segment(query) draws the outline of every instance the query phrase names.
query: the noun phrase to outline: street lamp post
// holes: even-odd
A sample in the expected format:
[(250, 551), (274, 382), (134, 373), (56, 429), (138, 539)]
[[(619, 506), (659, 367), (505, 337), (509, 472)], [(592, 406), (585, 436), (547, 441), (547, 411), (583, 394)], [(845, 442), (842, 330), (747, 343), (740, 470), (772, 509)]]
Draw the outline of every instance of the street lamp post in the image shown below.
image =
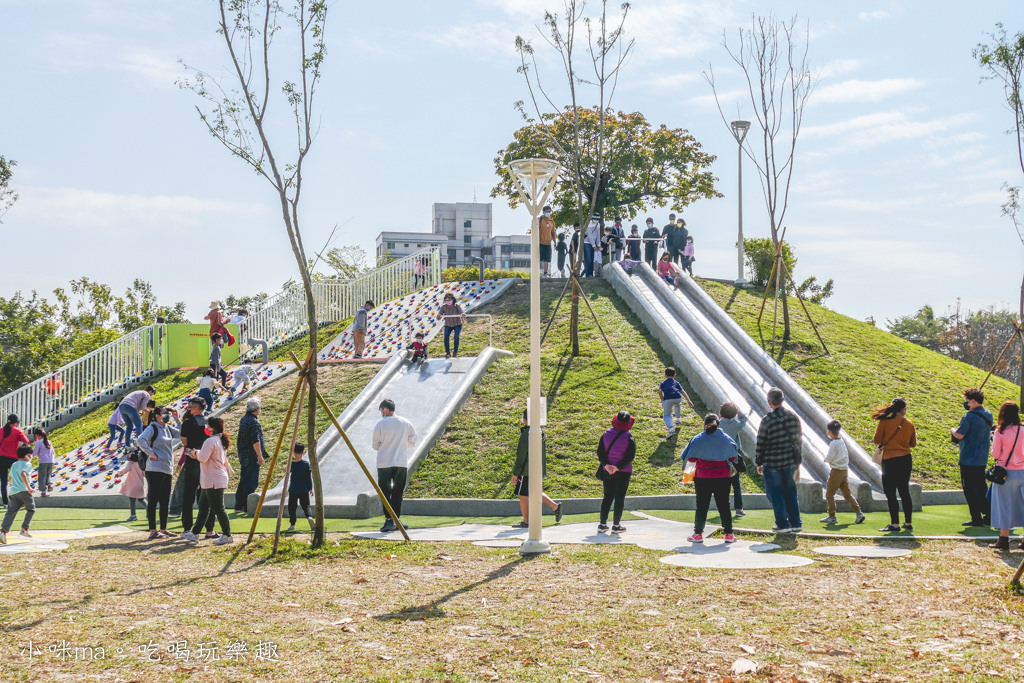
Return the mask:
[(744, 276), (744, 256), (742, 206), (742, 144), (749, 130), (750, 121), (738, 120), (730, 123), (731, 131), (738, 144), (738, 188), (737, 192), (738, 198), (738, 276), (735, 282), (736, 286), (745, 286), (747, 282)]
[(541, 384), (540, 365), (540, 282), (539, 259), (539, 214), (556, 182), (560, 167), (557, 162), (549, 159), (524, 159), (511, 162), (509, 166), (511, 176), (532, 216), (530, 283), (531, 306), (530, 311), (530, 387), (529, 410), (529, 460), (528, 469), (529, 523), (528, 538), (520, 547), (521, 554), (536, 554), (550, 552), (550, 546), (542, 537), (542, 506), (543, 474), (540, 388)]

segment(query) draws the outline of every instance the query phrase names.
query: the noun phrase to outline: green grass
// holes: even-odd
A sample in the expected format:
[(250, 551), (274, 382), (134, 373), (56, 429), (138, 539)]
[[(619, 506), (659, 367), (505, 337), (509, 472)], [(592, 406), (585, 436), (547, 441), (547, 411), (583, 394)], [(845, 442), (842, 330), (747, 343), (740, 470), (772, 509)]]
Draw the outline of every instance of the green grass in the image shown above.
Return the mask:
[[(855, 320), (814, 304), (807, 304), (831, 355), (825, 354), (797, 300), (790, 298), (792, 341), (786, 345), (777, 344), (774, 355), (784, 369), (832, 416), (842, 421), (845, 429), (870, 452), (876, 422), (869, 417), (872, 409), (900, 395), (908, 401), (908, 416), (917, 430), (918, 446), (914, 451), (914, 479), (926, 488), (959, 488), (957, 449), (950, 442), (949, 429), (958, 425), (963, 412), (962, 393), (965, 388), (980, 385), (988, 373), (906, 341), (867, 323)], [(759, 330), (756, 321), (763, 293), (704, 281), (703, 287), (755, 340), (770, 350), (772, 317), (771, 301), (767, 307)], [(986, 406), (995, 413), (1002, 401), (1019, 399), (1020, 387), (998, 377), (991, 377), (985, 388)], [(782, 330), (780, 321), (778, 335), (781, 340)]]
[[(309, 347), (308, 332), (293, 339), (282, 345), (270, 350), (269, 358), (273, 362), (290, 361), (290, 352), (294, 352), (299, 357), (300, 361), (304, 359)], [(317, 335), (317, 344), (321, 351), (352, 322), (354, 318), (350, 317), (344, 320), (327, 324), (319, 328)]]

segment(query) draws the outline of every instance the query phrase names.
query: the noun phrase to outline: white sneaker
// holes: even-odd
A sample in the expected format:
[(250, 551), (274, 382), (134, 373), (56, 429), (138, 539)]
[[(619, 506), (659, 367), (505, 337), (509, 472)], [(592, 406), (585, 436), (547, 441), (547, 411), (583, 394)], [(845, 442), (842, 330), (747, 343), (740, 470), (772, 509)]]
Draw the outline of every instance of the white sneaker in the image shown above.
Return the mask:
[(181, 533), (180, 537), (184, 540), (195, 543), (199, 541), (198, 537), (190, 530)]
[(213, 541), (213, 545), (223, 545), (232, 544), (234, 541), (233, 536), (229, 534), (226, 534)]
[(30, 538), (32, 538), (32, 536), (27, 529), (22, 529), (19, 535), (23, 537)]
[(314, 530), (315, 526), (315, 519), (312, 517), (307, 517), (307, 521), (309, 525), (311, 531)]
[(675, 429), (668, 431), (665, 438), (669, 438), (673, 437), (676, 433)]
[(285, 530), (288, 532), (293, 532), (295, 531), (295, 527), (294, 524), (292, 524)]

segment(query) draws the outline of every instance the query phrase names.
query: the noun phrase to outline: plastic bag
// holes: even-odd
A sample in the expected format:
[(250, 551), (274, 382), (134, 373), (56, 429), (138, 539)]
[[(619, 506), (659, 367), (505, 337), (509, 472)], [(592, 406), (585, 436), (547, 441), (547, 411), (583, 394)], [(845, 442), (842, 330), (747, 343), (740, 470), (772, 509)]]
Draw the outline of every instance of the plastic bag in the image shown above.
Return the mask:
[(684, 484), (687, 483), (692, 483), (695, 477), (696, 465), (696, 461), (688, 460), (684, 467), (682, 480)]

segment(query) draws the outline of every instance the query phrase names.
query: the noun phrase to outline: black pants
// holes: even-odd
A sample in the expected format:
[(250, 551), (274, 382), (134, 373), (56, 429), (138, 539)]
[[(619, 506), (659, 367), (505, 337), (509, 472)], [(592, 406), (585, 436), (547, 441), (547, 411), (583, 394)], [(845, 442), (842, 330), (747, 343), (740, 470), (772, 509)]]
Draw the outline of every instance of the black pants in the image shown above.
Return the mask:
[[(150, 530), (160, 529), (165, 530), (167, 526), (172, 479), (170, 474), (159, 472), (153, 472), (146, 470), (145, 477), (148, 485), (147, 502), (147, 519)], [(159, 528), (156, 524), (158, 504), (160, 508), (159, 517)]]
[(614, 501), (614, 508), (613, 523), (617, 525), (621, 520), (624, 508), (624, 503), (632, 472), (617, 472), (603, 481), (603, 487), (604, 493), (600, 508), (600, 520), (603, 525), (607, 523), (609, 512)]
[[(202, 506), (202, 494), (199, 488), (200, 482), (200, 473), (198, 468), (191, 468), (186, 464), (178, 478), (181, 482), (182, 500), (181, 517), (182, 529), (187, 530), (192, 528), (194, 521), (194, 504), (198, 501)], [(215, 521), (211, 515), (206, 521), (206, 532), (212, 532)]]
[(912, 455), (907, 455), (883, 460), (881, 464), (883, 490), (886, 496), (890, 515), (891, 524), (899, 525), (899, 506), (897, 500), (897, 492), (902, 500), (905, 522), (909, 524), (912, 520), (912, 505), (909, 484), (912, 467)]
[(723, 477), (719, 478), (695, 478), (694, 483), (696, 495), (696, 512), (693, 531), (697, 534), (703, 534), (712, 497), (713, 497), (722, 522), (724, 533), (731, 534), (733, 530), (732, 525), (732, 514), (729, 502), (732, 481), (730, 477)]
[(990, 503), (986, 497), (988, 484), (984, 477), (986, 466), (968, 466), (960, 465), (960, 473), (961, 485), (969, 508), (972, 522), (984, 522), (990, 518)]
[(11, 467), (17, 460), (5, 457), (0, 457), (0, 493), (2, 493), (2, 501), (4, 505), (7, 505), (9, 501), (8, 492), (8, 483), (9, 471)]
[(297, 517), (297, 507), (301, 506), (304, 516), (308, 518), (312, 517), (310, 509), (310, 499), (309, 492), (295, 493), (290, 492), (288, 499), (288, 509), (290, 524), (294, 527)]
[(401, 507), (404, 495), (404, 489), (406, 485), (408, 472), (407, 468), (401, 467), (390, 467), (388, 468), (378, 468), (378, 483), (386, 499), (397, 516), (401, 517)]
[(645, 246), (645, 261), (657, 272), (657, 260), (658, 262), (657, 253), (658, 249), (656, 244), (650, 243)]
[(230, 522), (224, 506), (224, 489), (209, 488), (201, 490), (198, 516), (192, 528), (192, 533), (198, 535), (205, 524), (211, 530), (214, 517), (219, 521), (222, 533), (226, 536), (231, 536)]

